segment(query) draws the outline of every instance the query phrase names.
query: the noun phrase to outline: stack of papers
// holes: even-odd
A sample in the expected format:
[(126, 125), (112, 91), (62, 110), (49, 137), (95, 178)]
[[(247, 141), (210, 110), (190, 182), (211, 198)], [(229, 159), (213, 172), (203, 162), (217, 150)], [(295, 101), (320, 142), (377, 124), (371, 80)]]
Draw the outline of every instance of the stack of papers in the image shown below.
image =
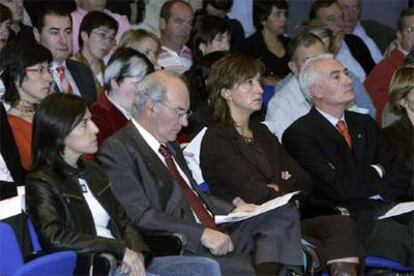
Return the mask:
[(294, 191), (296, 192), (289, 193), (266, 202), (261, 205), (259, 205), (257, 209), (255, 211), (251, 212), (235, 213), (231, 213), (225, 216), (215, 216), (215, 222), (216, 224), (220, 224), (234, 222), (244, 220), (258, 215), (277, 208), (287, 204), (293, 196), (299, 193), (299, 191)]
[(412, 202), (408, 202), (400, 203), (396, 205), (385, 213), (385, 214), (377, 218), (379, 219), (379, 220), (391, 217), (396, 216), (413, 211), (414, 211), (414, 201), (410, 201)]

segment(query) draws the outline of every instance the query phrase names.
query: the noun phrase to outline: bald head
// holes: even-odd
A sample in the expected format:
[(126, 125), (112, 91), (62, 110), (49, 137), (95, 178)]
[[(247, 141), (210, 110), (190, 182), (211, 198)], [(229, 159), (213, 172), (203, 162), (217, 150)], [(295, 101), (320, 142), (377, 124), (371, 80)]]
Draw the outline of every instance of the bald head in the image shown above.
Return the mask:
[(143, 79), (138, 85), (137, 90), (137, 95), (132, 114), (135, 120), (150, 133), (161, 143), (171, 142), (175, 140), (182, 127), (188, 126), (188, 118), (190, 103), (188, 90), (186, 85), (179, 75), (165, 70), (161, 70), (150, 74)]

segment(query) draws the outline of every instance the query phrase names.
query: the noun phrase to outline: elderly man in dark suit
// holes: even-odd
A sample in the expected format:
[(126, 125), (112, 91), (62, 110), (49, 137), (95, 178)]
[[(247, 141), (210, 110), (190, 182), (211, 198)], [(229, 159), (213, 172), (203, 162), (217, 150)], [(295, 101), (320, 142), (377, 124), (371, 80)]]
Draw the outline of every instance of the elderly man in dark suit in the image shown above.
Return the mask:
[(69, 12), (59, 3), (45, 5), (39, 10), (33, 31), (37, 42), (49, 49), (53, 56), (53, 62), (51, 67), (53, 78), (56, 84), (56, 90), (60, 92), (81, 96), (90, 105), (96, 101), (97, 95), (95, 83), (92, 71), (89, 67), (79, 62), (68, 59), (72, 51), (72, 22)]
[(202, 255), (212, 257), (220, 263), (223, 274), (234, 275), (275, 275), (290, 266), (297, 266), (301, 264), (299, 218), (297, 210), (290, 204), (284, 206), (241, 222), (224, 225), (215, 225), (214, 215), (225, 215), (232, 211), (252, 211), (257, 206), (245, 203), (239, 198), (234, 198), (233, 205), (201, 192), (193, 179), (190, 171), (186, 164), (180, 148), (175, 140), (182, 127), (187, 125), (190, 105), (188, 89), (179, 76), (167, 71), (158, 71), (147, 76), (138, 84), (137, 95), (132, 112), (132, 119), (125, 127), (105, 141), (98, 156), (112, 183), (114, 193), (123, 205), (132, 221), (142, 228), (178, 232), (186, 237), (185, 254), (194, 255)]
[(410, 264), (413, 256), (412, 235), (408, 221), (413, 219), (412, 213), (394, 219), (376, 220), (381, 215), (390, 207), (389, 202), (396, 201), (408, 192), (408, 184), (409, 174), (403, 168), (395, 157), (379, 152), (377, 146), (378, 130), (375, 123), (369, 116), (346, 111), (347, 106), (352, 102), (355, 96), (352, 87), (352, 81), (348, 75), (346, 69), (330, 55), (325, 54), (309, 59), (303, 66), (299, 79), (300, 85), (306, 96), (314, 105), (309, 113), (299, 119), (288, 128), (283, 137), (283, 143), (287, 150), (312, 177), (314, 181), (312, 196), (314, 202), (323, 203), (346, 207), (359, 226), (369, 254), (379, 256), (387, 257), (405, 264)]

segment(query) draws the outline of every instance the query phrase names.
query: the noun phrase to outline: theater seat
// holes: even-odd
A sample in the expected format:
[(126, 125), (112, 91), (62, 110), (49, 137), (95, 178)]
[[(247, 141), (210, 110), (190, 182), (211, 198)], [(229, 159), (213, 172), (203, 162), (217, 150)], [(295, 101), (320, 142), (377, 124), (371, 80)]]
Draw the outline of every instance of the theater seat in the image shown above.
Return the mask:
[(66, 251), (45, 255), (28, 262), (24, 263), (22, 255), (14, 232), (11, 226), (5, 223), (0, 222), (0, 275), (73, 275), (76, 263), (76, 253), (72, 251)]

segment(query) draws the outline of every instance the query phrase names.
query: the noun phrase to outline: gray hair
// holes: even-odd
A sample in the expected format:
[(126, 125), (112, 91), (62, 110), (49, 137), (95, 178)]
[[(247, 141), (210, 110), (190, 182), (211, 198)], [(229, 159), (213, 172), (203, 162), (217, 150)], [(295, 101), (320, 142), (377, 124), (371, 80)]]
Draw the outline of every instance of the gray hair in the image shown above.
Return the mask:
[[(154, 102), (164, 102), (167, 96), (167, 87), (160, 82), (160, 78), (156, 77), (154, 74), (150, 74), (143, 78), (143, 80), (138, 83), (137, 88), (136, 98), (135, 99), (132, 107), (131, 114), (134, 118), (139, 117), (149, 96)], [(162, 72), (158, 72), (158, 74), (162, 73), (167, 75), (168, 77), (182, 79), (180, 75), (176, 73), (171, 71), (163, 70)]]
[(114, 79), (119, 83), (125, 78), (130, 77), (143, 78), (149, 71), (148, 62), (144, 60), (144, 59), (137, 55), (130, 55), (127, 59), (126, 56), (119, 56), (113, 59), (111, 59), (105, 69), (103, 76), (105, 89), (110, 93), (111, 89), (111, 80)]
[(331, 54), (321, 54), (316, 56), (312, 57), (307, 60), (306, 61), (301, 68), (301, 70), (299, 76), (299, 84), (303, 94), (308, 101), (312, 102), (312, 98), (311, 89), (315, 84), (317, 84), (320, 79), (321, 76), (319, 71), (314, 68), (315, 64), (323, 60), (332, 59), (335, 57)]

